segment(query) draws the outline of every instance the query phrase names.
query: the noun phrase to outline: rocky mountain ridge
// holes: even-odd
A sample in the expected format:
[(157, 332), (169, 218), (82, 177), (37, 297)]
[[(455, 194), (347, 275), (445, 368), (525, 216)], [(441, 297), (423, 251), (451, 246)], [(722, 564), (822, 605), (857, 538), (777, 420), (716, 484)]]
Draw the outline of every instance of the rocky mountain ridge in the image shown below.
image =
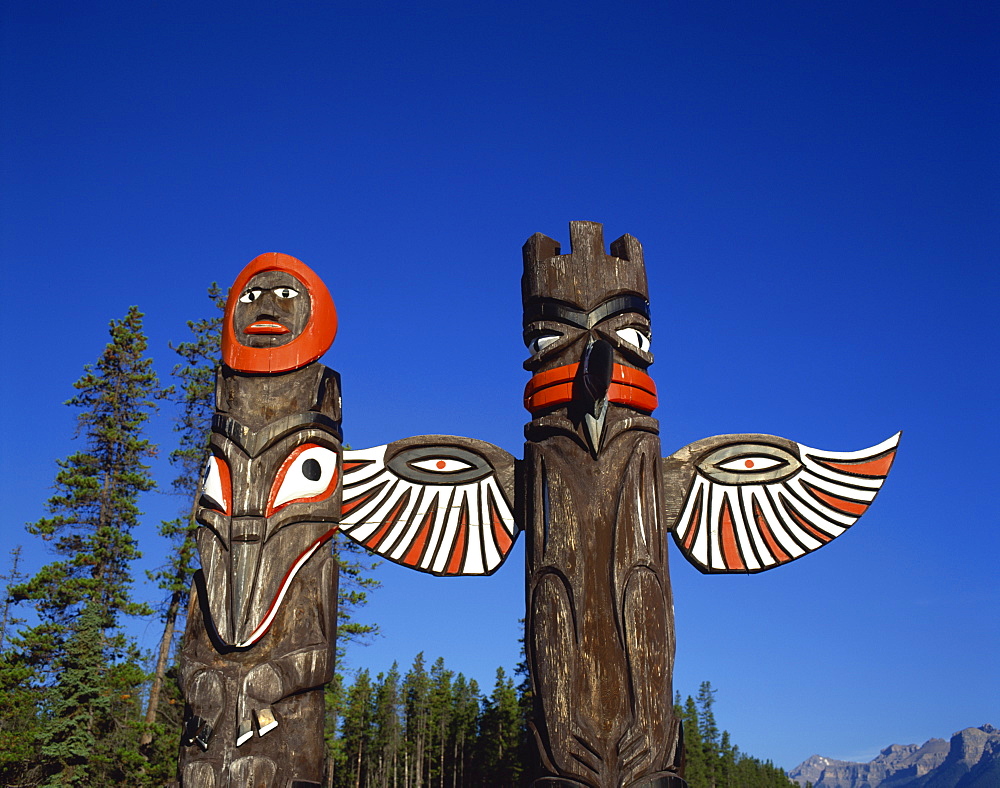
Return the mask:
[(841, 761), (814, 755), (788, 772), (789, 777), (803, 787), (809, 782), (816, 788), (1000, 788), (1000, 730), (988, 724), (977, 728), (968, 728), (953, 734), (949, 743), (935, 737), (921, 745), (892, 745), (882, 750), (878, 756), (868, 763)]

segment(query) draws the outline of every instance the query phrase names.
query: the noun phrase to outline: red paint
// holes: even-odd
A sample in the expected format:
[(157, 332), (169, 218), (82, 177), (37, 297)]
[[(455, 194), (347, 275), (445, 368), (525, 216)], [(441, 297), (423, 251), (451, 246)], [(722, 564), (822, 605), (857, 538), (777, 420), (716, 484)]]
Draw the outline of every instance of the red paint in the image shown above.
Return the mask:
[(722, 506), (720, 529), (720, 539), (723, 559), (727, 569), (736, 570), (742, 570), (746, 568), (739, 552), (731, 508), (729, 499), (725, 498)]
[(754, 467), (754, 463), (753, 461), (749, 459), (745, 461), (745, 467), (749, 469)]
[(439, 469), (444, 469), (446, 466), (446, 462), (442, 460), (440, 460), (436, 463), (436, 467)]
[(392, 526), (397, 520), (407, 503), (410, 497), (410, 490), (406, 490), (404, 494), (383, 520), (378, 530), (364, 542), (365, 546), (371, 549), (376, 549), (379, 544)]
[[(524, 399), (524, 407), (534, 414), (544, 409), (568, 403), (574, 398), (574, 382), (578, 374), (579, 364), (575, 363), (538, 373), (531, 378), (525, 388)], [(649, 376), (641, 370), (616, 363), (613, 368), (612, 380), (608, 392), (608, 400), (617, 404), (626, 405), (645, 412), (652, 412), (658, 404), (655, 384)]]
[(683, 546), (686, 551), (690, 552), (694, 543), (700, 520), (703, 492), (700, 488), (698, 494), (698, 499), (694, 506), (688, 531), (685, 537)]
[(766, 543), (771, 553), (781, 564), (790, 561), (791, 557), (783, 550), (777, 541), (756, 499), (753, 499), (753, 514), (759, 531), (763, 536)]
[(869, 504), (849, 500), (827, 493), (804, 481), (803, 485), (814, 497), (840, 512), (857, 516), (861, 516), (867, 509)]
[(259, 335), (283, 335), (289, 333), (290, 329), (277, 322), (263, 321), (259, 321), (246, 327), (245, 333)]
[(343, 501), (341, 510), (342, 515), (346, 515), (363, 505), (367, 503), (377, 496), (388, 483), (388, 480), (377, 485), (354, 498)]
[(467, 499), (463, 501), (459, 521), (458, 530), (448, 565), (446, 569), (446, 574), (458, 574), (461, 568), (461, 563), (465, 552), (468, 535), (468, 504)]
[(894, 449), (875, 459), (865, 459), (857, 461), (835, 461), (813, 458), (819, 464), (832, 469), (855, 475), (878, 477), (883, 477), (887, 475), (893, 463), (896, 451)]
[(312, 448), (321, 448), (316, 444), (308, 443), (297, 447), (285, 460), (277, 473), (269, 495), (266, 511), (267, 517), (293, 503), (317, 501), (327, 498), (336, 489), (339, 477), (336, 467), (330, 481), (324, 490), (314, 496), (305, 496), (289, 500), (277, 506), (274, 503), (288, 470), (296, 459), (306, 450)]
[(832, 540), (833, 537), (819, 530), (802, 516), (783, 495), (780, 500), (789, 514), (803, 530), (824, 544)]
[(425, 546), (429, 536), (434, 518), (437, 512), (437, 507), (435, 504), (425, 515), (417, 532), (417, 534), (411, 546), (402, 559), (403, 564), (413, 567), (417, 566), (423, 554)]
[(512, 540), (505, 528), (494, 500), (491, 491), (488, 495), (488, 506), (493, 532), (494, 539), (500, 551), (501, 556), (505, 556), (509, 551), (512, 544)]
[[(332, 297), (319, 276), (303, 263), (290, 255), (272, 252), (263, 254), (251, 261), (238, 276), (230, 291), (224, 316), (222, 342), (223, 362), (234, 370), (251, 373), (280, 373), (300, 368), (316, 360), (326, 352), (333, 343), (337, 330), (337, 314)], [(233, 327), (233, 318), (237, 304), (248, 283), (253, 276), (272, 269), (290, 274), (303, 283), (310, 299), (310, 318), (302, 333), (286, 345), (273, 348), (252, 348), (240, 343)]]

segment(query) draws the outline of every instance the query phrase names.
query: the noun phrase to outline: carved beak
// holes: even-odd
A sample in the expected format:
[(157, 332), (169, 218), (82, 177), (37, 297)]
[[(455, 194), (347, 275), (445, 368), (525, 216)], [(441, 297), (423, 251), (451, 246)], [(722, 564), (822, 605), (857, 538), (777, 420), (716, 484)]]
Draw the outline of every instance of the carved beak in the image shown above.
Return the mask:
[(608, 405), (608, 391), (612, 379), (614, 350), (610, 343), (602, 339), (591, 339), (582, 356), (579, 371), (577, 403), (581, 409), (585, 431), (592, 455), (596, 459), (600, 451)]

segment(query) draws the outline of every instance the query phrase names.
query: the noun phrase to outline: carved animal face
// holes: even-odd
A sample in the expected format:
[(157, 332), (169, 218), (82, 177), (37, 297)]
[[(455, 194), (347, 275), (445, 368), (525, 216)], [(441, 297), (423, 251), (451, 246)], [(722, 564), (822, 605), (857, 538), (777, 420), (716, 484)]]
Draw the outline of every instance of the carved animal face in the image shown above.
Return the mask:
[(534, 374), (525, 391), (525, 406), (536, 419), (564, 416), (584, 438), (595, 458), (603, 447), (609, 414), (624, 410), (648, 414), (656, 407), (656, 389), (644, 370), (653, 362), (647, 288), (641, 245), (628, 234), (612, 244), (612, 255), (605, 255), (601, 225), (588, 222), (570, 222), (571, 254), (562, 255), (555, 241), (537, 233), (524, 246), (525, 273), (522, 282), (524, 313), (524, 340), (531, 354), (523, 366)]
[(272, 374), (294, 370), (314, 361), (329, 349), (336, 335), (337, 317), (334, 303), (321, 279), (302, 262), (291, 256), (279, 253), (267, 253), (252, 260), (237, 278), (229, 294), (223, 326), (223, 361), (228, 367), (242, 372)]
[(247, 647), (263, 636), (298, 568), (331, 537), (340, 516), (340, 443), (337, 437), (325, 429), (320, 413), (295, 414), (270, 424), (267, 429), (255, 433), (232, 419), (218, 419), (210, 442), (211, 452), (205, 467), (196, 517), (201, 526), (198, 539), (212, 621), (219, 639), (232, 646)]

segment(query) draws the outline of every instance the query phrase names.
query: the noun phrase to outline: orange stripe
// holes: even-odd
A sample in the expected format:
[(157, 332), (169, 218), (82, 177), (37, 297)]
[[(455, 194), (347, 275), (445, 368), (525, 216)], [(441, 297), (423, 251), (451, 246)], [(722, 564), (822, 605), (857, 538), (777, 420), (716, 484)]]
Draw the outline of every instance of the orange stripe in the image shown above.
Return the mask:
[(447, 574), (456, 574), (459, 572), (466, 545), (468, 525), (468, 509), (467, 498), (463, 502), (460, 514), (458, 532), (446, 571)]
[(396, 521), (402, 510), (408, 502), (410, 495), (410, 491), (408, 488), (399, 500), (389, 513), (384, 518), (380, 527), (377, 532), (367, 539), (364, 543), (364, 545), (374, 550), (387, 532)]
[(870, 460), (863, 460), (854, 462), (846, 461), (834, 462), (813, 457), (815, 461), (824, 466), (836, 470), (856, 475), (883, 477), (887, 475), (894, 460), (896, 450), (894, 449), (880, 457)]
[(417, 566), (422, 555), (431, 530), (431, 525), (437, 512), (437, 504), (435, 504), (426, 514), (418, 529), (418, 531), (413, 543), (403, 558), (402, 563), (409, 566)]
[(788, 500), (782, 497), (781, 501), (789, 515), (808, 533), (823, 543), (831, 541), (833, 537), (820, 531), (795, 510)]
[(358, 468), (373, 464), (374, 461), (368, 460), (362, 461), (343, 461), (343, 469), (345, 474)]
[(730, 503), (728, 498), (724, 498), (721, 516), (721, 523), (720, 538), (724, 562), (728, 569), (746, 569), (740, 556), (738, 548)]
[(696, 536), (700, 520), (703, 492), (700, 488), (698, 494), (698, 499), (692, 514), (690, 526), (683, 545), (685, 550), (690, 551)]
[(342, 502), (342, 515), (348, 514), (368, 502), (373, 498), (380, 493), (383, 488), (388, 484), (388, 481), (384, 481), (367, 491), (352, 499)]
[(505, 528), (496, 505), (494, 501), (492, 492), (489, 492), (488, 505), (493, 530), (494, 538), (500, 550), (501, 556), (505, 556), (509, 550), (512, 543), (512, 540)]
[(848, 500), (822, 491), (807, 482), (803, 481), (803, 485), (813, 496), (837, 510), (846, 514), (850, 514), (858, 516), (862, 515), (868, 507), (868, 504)]
[(774, 557), (781, 563), (791, 560), (790, 556), (780, 547), (755, 497), (753, 500), (753, 512), (759, 531), (763, 536), (768, 547)]
[[(527, 383), (524, 394), (524, 407), (532, 413), (545, 408), (552, 407), (570, 402), (573, 398), (574, 381), (579, 369), (579, 363), (559, 367), (535, 374)], [(652, 413), (658, 403), (655, 383), (643, 370), (614, 363), (611, 383), (608, 394), (609, 401), (629, 406)]]

